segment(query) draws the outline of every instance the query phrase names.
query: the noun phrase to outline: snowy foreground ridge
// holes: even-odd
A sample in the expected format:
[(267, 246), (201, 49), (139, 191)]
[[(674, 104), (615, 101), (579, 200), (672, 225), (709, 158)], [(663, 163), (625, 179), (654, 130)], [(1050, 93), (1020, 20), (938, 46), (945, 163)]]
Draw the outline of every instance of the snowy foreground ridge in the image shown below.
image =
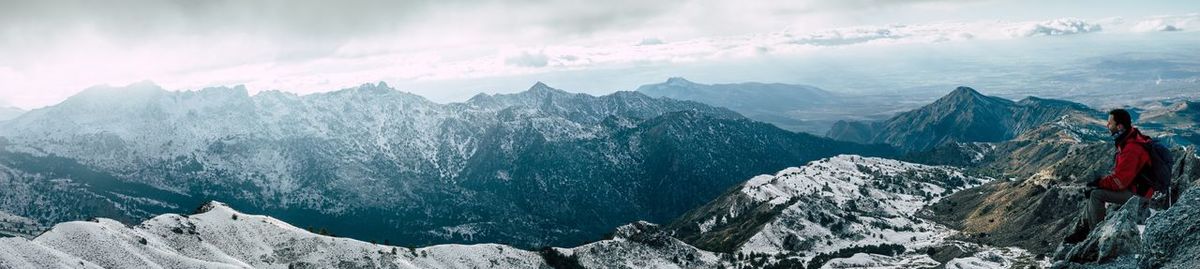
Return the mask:
[[(817, 254), (833, 252), (839, 249), (871, 244), (903, 244), (909, 249), (892, 255), (862, 253), (828, 260), (823, 268), (902, 268), (914, 266), (936, 266), (941, 263), (929, 257), (921, 248), (974, 249), (976, 254), (944, 262), (947, 268), (987, 268), (1012, 266), (1015, 259), (1028, 259), (1028, 253), (1014, 248), (999, 249), (946, 239), (956, 232), (916, 217), (917, 210), (948, 193), (987, 181), (966, 176), (953, 168), (920, 165), (885, 159), (843, 155), (808, 163), (805, 167), (784, 169), (777, 174), (756, 177), (743, 184), (736, 203), (726, 204), (719, 198), (698, 220), (702, 236), (720, 232), (745, 209), (758, 206), (783, 207), (769, 216), (770, 220), (729, 253), (706, 251), (683, 242), (674, 231), (644, 221), (617, 227), (611, 238), (571, 248), (549, 248), (534, 252), (500, 244), (442, 245), (419, 248), (398, 247), (315, 234), (271, 217), (241, 213), (220, 202), (210, 202), (191, 215), (163, 214), (131, 227), (110, 219), (61, 223), (33, 239), (0, 237), (0, 268), (565, 268), (716, 268), (765, 265), (742, 257), (750, 253), (771, 253), (775, 263), (780, 254), (808, 262)], [(825, 215), (853, 216), (854, 221), (826, 224), (819, 220)]]
[(185, 216), (173, 214), (160, 215), (131, 228), (110, 219), (99, 219), (94, 222), (81, 221), (62, 223), (33, 240), (18, 238), (0, 238), (0, 267), (33, 268), (68, 267), (103, 268), (278, 268), (300, 265), (317, 268), (336, 267), (400, 268), (535, 268), (544, 267), (536, 253), (499, 245), (450, 245), (413, 249), (380, 245), (349, 239), (317, 235), (271, 217), (243, 214), (219, 202), (212, 202), (202, 207), (201, 213)]

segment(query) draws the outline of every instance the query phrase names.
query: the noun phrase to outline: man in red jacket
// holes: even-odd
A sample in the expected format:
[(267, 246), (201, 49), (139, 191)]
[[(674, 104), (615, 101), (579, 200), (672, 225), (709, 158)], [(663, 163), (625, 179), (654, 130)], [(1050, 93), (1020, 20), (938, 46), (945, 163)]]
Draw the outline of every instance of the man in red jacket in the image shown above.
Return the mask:
[(1142, 169), (1150, 165), (1150, 157), (1143, 144), (1150, 143), (1150, 138), (1142, 134), (1132, 126), (1130, 114), (1125, 109), (1113, 109), (1109, 114), (1107, 126), (1114, 139), (1117, 151), (1115, 155), (1115, 165), (1112, 173), (1095, 179), (1088, 184), (1090, 188), (1087, 192), (1088, 202), (1080, 218), (1081, 222), (1076, 227), (1075, 231), (1063, 241), (1070, 243), (1076, 243), (1086, 239), (1088, 234), (1105, 216), (1107, 203), (1113, 203), (1119, 206), (1123, 204), (1131, 197), (1140, 196), (1149, 199), (1153, 193), (1153, 189), (1147, 184), (1135, 180)]

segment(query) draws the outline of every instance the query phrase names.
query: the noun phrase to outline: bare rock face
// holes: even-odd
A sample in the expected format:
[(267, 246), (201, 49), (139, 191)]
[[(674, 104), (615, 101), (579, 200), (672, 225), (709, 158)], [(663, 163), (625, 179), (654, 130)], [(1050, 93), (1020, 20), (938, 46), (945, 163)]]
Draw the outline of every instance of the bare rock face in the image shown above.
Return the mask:
[(1116, 260), (1121, 257), (1135, 255), (1142, 252), (1142, 243), (1137, 224), (1144, 203), (1141, 198), (1135, 197), (1130, 199), (1116, 212), (1107, 216), (1100, 226), (1094, 229), (1085, 240), (1072, 248), (1066, 255), (1066, 261), (1077, 263), (1105, 263)]
[(1146, 252), (1141, 259), (1141, 268), (1200, 268), (1200, 189), (1193, 188), (1185, 192), (1181, 199), (1169, 209), (1154, 216), (1148, 220), (1143, 243), (1146, 247)]

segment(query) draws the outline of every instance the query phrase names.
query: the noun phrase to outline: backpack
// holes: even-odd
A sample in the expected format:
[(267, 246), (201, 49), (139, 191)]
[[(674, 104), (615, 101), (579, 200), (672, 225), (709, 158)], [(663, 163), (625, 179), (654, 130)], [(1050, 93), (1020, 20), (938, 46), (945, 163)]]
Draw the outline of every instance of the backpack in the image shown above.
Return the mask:
[(1142, 145), (1150, 158), (1150, 163), (1148, 167), (1144, 167), (1139, 173), (1138, 177), (1143, 183), (1153, 187), (1156, 194), (1165, 194), (1167, 198), (1167, 206), (1169, 207), (1174, 197), (1172, 197), (1172, 167), (1174, 160), (1169, 149), (1164, 145), (1152, 139), (1150, 142)]

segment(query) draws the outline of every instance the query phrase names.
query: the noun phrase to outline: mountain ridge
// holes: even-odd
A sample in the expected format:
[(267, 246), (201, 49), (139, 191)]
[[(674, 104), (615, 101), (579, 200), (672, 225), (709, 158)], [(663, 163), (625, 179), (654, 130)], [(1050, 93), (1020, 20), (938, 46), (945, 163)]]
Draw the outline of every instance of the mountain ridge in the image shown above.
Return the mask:
[[(332, 92), (298, 95), (267, 91), (250, 96), (237, 87), (173, 93), (151, 85), (135, 85), (130, 99), (96, 94), (121, 90), (101, 88), (60, 105), (35, 110), (3, 125), (0, 135), (5, 141), (0, 166), (14, 171), (0, 176), (22, 185), (23, 193), (2, 193), (0, 200), (45, 199), (60, 201), (98, 200), (100, 205), (81, 209), (10, 206), (24, 215), (47, 216), (55, 209), (72, 213), (61, 216), (99, 215), (129, 221), (179, 209), (204, 198), (224, 200), (251, 211), (269, 213), (302, 225), (327, 226), (357, 238), (402, 240), (413, 244), (503, 242), (524, 246), (563, 245), (592, 238), (618, 224), (640, 219), (664, 222), (720, 193), (740, 178), (839, 153), (891, 155), (891, 149), (883, 145), (861, 146), (793, 132), (750, 121), (730, 110), (688, 101), (653, 98), (632, 91), (599, 96), (573, 94), (538, 83), (523, 93), (479, 97), (464, 103), (441, 104), (376, 83)], [(63, 187), (34, 179), (48, 171), (67, 180), (72, 197), (47, 193), (46, 189)], [(378, 220), (370, 229), (357, 228), (355, 223), (331, 223), (321, 216), (357, 217)], [(27, 160), (62, 164), (61, 168), (45, 168)], [(418, 222), (387, 223), (396, 218), (423, 220)], [(103, 179), (87, 185), (82, 177)], [(721, 141), (739, 141), (737, 147)]]
[(1067, 101), (1029, 97), (1016, 102), (1003, 98), (984, 95), (970, 87), (960, 86), (946, 95), (929, 104), (916, 109), (900, 113), (885, 121), (871, 122), (838, 121), (826, 136), (841, 140), (865, 143), (885, 143), (910, 151), (925, 151), (944, 144), (959, 142), (999, 142), (1008, 140), (1046, 123), (1058, 120), (1065, 116), (1076, 117), (1098, 117), (1099, 112), (1092, 110), (1084, 105)]

